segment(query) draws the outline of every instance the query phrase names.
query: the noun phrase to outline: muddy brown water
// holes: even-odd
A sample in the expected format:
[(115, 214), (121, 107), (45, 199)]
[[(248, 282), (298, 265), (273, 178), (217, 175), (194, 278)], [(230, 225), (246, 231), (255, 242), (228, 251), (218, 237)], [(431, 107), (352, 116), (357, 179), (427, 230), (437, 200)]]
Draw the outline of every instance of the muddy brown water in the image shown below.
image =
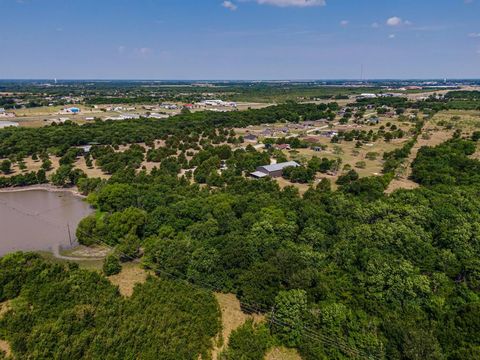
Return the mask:
[(54, 252), (60, 248), (68, 248), (76, 244), (75, 231), (80, 220), (90, 214), (93, 210), (85, 201), (69, 192), (51, 192), (44, 190), (28, 190), (13, 192), (0, 192), (0, 256), (17, 251), (33, 251), (38, 250)]

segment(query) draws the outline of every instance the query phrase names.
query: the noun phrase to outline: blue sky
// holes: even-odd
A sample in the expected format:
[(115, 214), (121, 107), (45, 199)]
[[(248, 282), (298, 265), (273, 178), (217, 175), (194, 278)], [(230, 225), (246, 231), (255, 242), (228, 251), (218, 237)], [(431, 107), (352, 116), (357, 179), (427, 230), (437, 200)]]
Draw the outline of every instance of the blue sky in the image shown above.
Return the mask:
[(0, 78), (117, 79), (358, 79), (363, 65), (365, 78), (480, 78), (480, 0), (189, 0), (0, 0)]

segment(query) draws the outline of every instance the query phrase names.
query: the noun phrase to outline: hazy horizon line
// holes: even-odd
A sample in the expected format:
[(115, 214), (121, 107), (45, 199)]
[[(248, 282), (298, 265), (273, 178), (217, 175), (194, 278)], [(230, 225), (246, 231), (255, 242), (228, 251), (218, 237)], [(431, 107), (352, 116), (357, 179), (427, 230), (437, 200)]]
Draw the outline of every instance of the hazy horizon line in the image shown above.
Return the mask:
[(253, 79), (237, 79), (233, 78), (227, 79), (213, 79), (201, 78), (183, 79), (167, 78), (163, 79), (147, 78), (65, 78), (0, 78), (0, 81), (71, 81), (135, 81), (142, 82), (146, 81), (159, 82), (167, 82), (169, 81), (184, 82), (202, 81), (207, 82), (281, 82), (288, 81), (292, 82), (296, 81), (301, 82), (344, 81), (366, 82), (373, 81), (453, 81), (480, 81), (480, 78), (446, 78), (442, 77), (436, 78), (428, 77), (430, 78), (370, 78), (366, 79), (350, 78), (303, 78)]

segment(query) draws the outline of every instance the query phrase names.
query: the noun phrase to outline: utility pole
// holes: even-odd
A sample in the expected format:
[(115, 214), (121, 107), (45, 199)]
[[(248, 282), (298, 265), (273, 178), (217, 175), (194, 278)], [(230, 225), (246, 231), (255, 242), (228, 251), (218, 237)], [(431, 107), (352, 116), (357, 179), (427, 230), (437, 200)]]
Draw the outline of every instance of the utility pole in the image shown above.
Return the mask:
[(275, 320), (275, 306), (273, 306), (271, 312), (271, 316), (269, 320), (269, 325), (268, 325), (271, 332), (273, 324)]
[(73, 246), (72, 241), (70, 230), (69, 223), (67, 223), (67, 229), (69, 238), (70, 246)]

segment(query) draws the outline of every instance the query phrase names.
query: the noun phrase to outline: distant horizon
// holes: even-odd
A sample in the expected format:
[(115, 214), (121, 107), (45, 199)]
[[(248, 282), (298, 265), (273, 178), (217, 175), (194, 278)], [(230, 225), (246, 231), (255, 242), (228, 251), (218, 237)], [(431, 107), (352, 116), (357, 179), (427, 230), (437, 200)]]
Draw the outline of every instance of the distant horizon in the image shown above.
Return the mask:
[[(345, 78), (310, 78), (297, 78), (259, 79), (242, 79), (238, 78), (222, 79), (216, 79), (198, 78), (184, 79), (166, 78), (162, 79), (150, 78), (71, 78), (57, 78), (56, 82), (79, 81), (95, 81), (99, 82), (118, 81), (147, 82), (219, 82), (321, 82), (334, 81), (339, 82), (343, 81), (364, 82), (399, 81), (437, 81), (444, 82), (445, 78), (442, 77), (434, 78), (371, 78), (367, 79)], [(42, 78), (0, 78), (0, 81), (55, 81), (55, 78)], [(480, 77), (478, 78), (446, 78), (447, 82), (458, 81), (480, 81)]]
[(231, 0), (227, 1), (217, 0), (139, 0), (133, 3), (127, 0), (79, 1), (49, 0), (0, 0), (3, 17), (0, 23), (0, 50), (5, 55), (0, 58), (0, 78), (13, 79), (148, 80), (152, 79), (177, 80), (213, 79), (223, 81), (231, 79), (269, 81), (288, 79), (308, 80), (313, 79), (335, 80), (384, 79), (480, 79), (480, 0), (390, 0)]

